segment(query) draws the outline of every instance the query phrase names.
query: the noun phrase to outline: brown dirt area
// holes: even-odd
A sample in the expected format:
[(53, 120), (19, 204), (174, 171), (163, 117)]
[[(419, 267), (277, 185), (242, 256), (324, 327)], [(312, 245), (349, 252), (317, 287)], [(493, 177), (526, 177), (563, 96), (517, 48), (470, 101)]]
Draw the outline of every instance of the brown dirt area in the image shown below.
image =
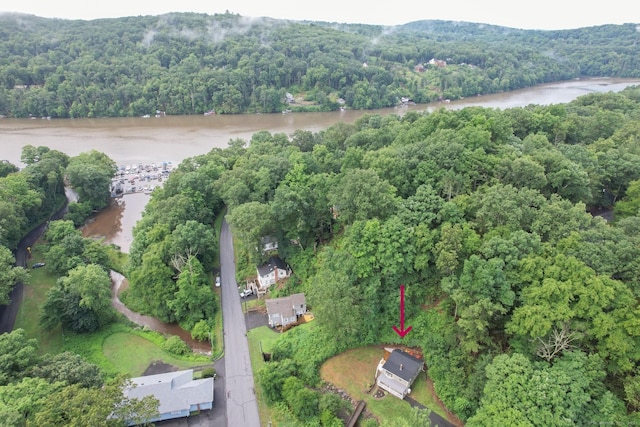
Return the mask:
[(158, 360), (152, 362), (143, 373), (142, 376), (152, 375), (165, 373), (177, 371), (179, 369), (176, 366), (164, 363), (162, 360)]

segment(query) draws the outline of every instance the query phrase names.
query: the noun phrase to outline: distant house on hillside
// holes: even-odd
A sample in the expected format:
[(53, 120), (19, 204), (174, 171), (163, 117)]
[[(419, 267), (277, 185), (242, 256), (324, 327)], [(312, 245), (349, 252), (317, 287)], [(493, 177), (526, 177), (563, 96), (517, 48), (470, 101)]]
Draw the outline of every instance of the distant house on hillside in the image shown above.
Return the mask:
[(132, 378), (133, 387), (124, 389), (124, 393), (127, 398), (136, 398), (141, 399), (147, 396), (154, 396), (159, 402), (159, 416), (147, 421), (152, 422), (178, 418), (187, 417), (192, 413), (212, 409), (214, 400), (214, 378), (193, 380), (193, 369), (187, 370)]
[(273, 256), (269, 258), (268, 262), (257, 267), (257, 272), (259, 287), (258, 291), (265, 291), (272, 285), (276, 283), (280, 280), (290, 276), (291, 274), (291, 270), (288, 265), (277, 256)]
[(306, 299), (304, 293), (298, 293), (285, 297), (265, 300), (267, 310), (269, 326), (274, 327), (285, 327), (288, 325), (296, 322), (300, 316), (304, 315), (306, 311)]
[(271, 236), (265, 236), (261, 238), (262, 252), (263, 253), (269, 253), (267, 252), (277, 251), (278, 247), (278, 241), (275, 237)]
[(425, 363), (421, 360), (400, 349), (394, 349), (390, 351), (386, 349), (385, 357), (380, 362), (377, 369), (377, 376), (376, 383), (381, 388), (401, 399), (411, 392), (411, 386), (422, 370)]

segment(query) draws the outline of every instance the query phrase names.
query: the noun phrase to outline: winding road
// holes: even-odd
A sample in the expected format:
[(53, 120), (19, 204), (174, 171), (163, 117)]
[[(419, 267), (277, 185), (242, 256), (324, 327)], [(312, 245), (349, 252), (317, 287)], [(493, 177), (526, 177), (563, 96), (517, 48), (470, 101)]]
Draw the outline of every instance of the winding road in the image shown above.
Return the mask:
[[(65, 192), (67, 199), (61, 208), (50, 216), (48, 220), (42, 223), (33, 229), (20, 241), (14, 254), (16, 260), (15, 265), (27, 268), (27, 247), (32, 247), (44, 232), (48, 225), (49, 221), (62, 219), (67, 210), (69, 200), (73, 200), (75, 195), (71, 189), (65, 187)], [(23, 299), (24, 289), (23, 283), (17, 282), (14, 286), (10, 294), (10, 300), (9, 305), (0, 305), (0, 333), (9, 333), (13, 330), (18, 311)]]
[(238, 288), (235, 278), (236, 274), (232, 237), (228, 223), (224, 220), (222, 224), (220, 238), (220, 252), (221, 274), (222, 304), (225, 355), (225, 396), (227, 405), (227, 426), (232, 427), (240, 426), (247, 427), (260, 427), (260, 422), (254, 380), (250, 359), (245, 320), (242, 310)]

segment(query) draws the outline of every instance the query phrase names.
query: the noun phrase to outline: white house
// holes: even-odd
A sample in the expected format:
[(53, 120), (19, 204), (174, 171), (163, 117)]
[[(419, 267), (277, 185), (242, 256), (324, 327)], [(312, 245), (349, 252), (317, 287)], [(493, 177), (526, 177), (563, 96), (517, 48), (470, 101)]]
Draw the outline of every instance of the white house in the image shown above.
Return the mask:
[(277, 251), (278, 247), (278, 242), (276, 238), (272, 236), (265, 236), (261, 238), (262, 252), (262, 253), (266, 253), (274, 251)]
[(284, 327), (297, 321), (299, 317), (306, 313), (306, 301), (304, 293), (297, 293), (287, 297), (270, 299), (265, 301), (267, 310), (269, 326), (274, 327), (280, 326)]
[(288, 265), (277, 256), (273, 256), (269, 258), (268, 262), (257, 267), (257, 275), (259, 286), (259, 290), (265, 290), (272, 285), (280, 280), (290, 276), (291, 271)]
[(378, 366), (376, 382), (379, 387), (401, 399), (411, 392), (411, 386), (422, 370), (425, 362), (399, 349), (394, 349), (390, 351), (387, 349), (387, 356), (381, 360)]
[(125, 388), (123, 392), (127, 398), (136, 398), (141, 399), (152, 394), (159, 402), (159, 417), (147, 421), (153, 422), (177, 418), (187, 417), (192, 413), (212, 409), (214, 400), (214, 378), (193, 380), (193, 369), (132, 378), (132, 387)]

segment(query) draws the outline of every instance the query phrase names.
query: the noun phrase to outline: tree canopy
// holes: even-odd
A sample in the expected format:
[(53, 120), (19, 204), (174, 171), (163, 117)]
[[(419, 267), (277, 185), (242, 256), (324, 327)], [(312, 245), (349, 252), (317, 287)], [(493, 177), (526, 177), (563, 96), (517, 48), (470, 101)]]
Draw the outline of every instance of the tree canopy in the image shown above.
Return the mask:
[[(443, 99), (451, 99), (501, 92), (549, 82), (589, 76), (640, 77), (639, 54), (635, 24), (611, 25), (559, 31), (524, 30), (472, 23), (426, 20), (390, 27), (383, 26), (248, 18), (234, 14), (171, 13), (162, 15), (81, 21), (39, 18), (35, 16), (4, 14), (0, 18), (0, 114), (16, 117), (75, 117), (138, 116), (160, 114), (202, 114), (211, 110), (222, 113), (336, 110), (344, 106), (356, 109), (372, 109), (397, 105), (405, 98), (420, 103)], [(597, 126), (587, 131), (592, 138), (621, 122), (618, 112), (602, 114)], [(568, 129), (557, 123), (555, 114), (548, 114), (535, 124), (559, 135)], [(375, 132), (359, 135), (358, 144), (370, 139)]]

